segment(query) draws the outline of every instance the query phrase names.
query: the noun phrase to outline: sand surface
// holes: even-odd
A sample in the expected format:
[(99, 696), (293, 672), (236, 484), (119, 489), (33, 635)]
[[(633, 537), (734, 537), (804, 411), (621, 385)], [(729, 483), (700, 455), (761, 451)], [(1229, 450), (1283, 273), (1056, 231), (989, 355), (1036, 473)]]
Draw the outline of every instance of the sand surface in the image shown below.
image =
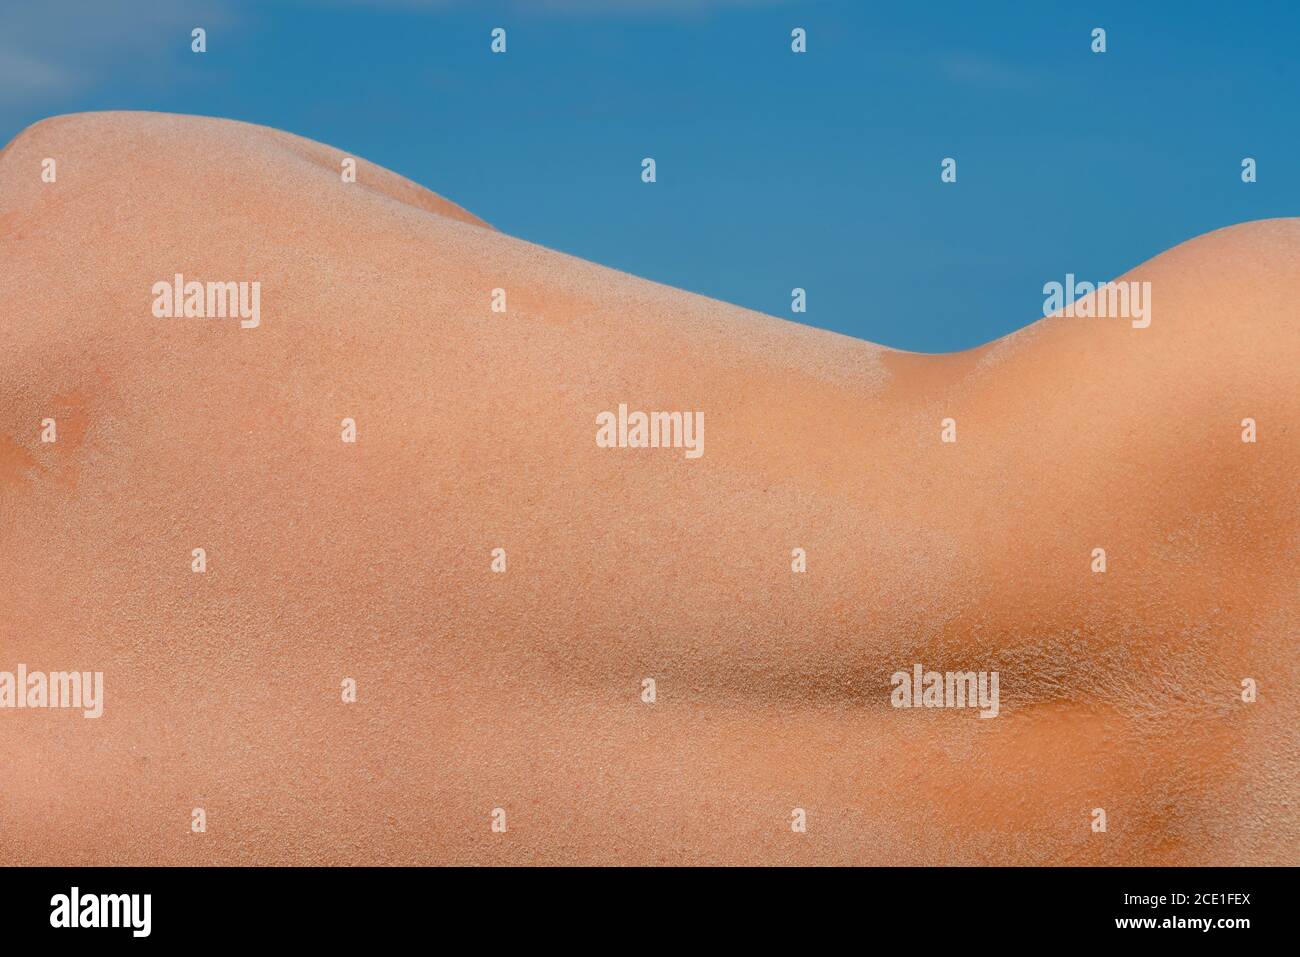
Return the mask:
[[(357, 183), (340, 181), (341, 150), (234, 121), (138, 113), (58, 116), (27, 129), (0, 154), (0, 668), (104, 671), (104, 716), (49, 709), (0, 710), (0, 864), (769, 862), (773, 863), (1294, 864), (1300, 861), (1300, 665), (1300, 332), (1300, 220), (1267, 220), (1220, 230), (1175, 247), (1122, 277), (1153, 284), (1153, 321), (1047, 318), (984, 348), (940, 357), (901, 353), (668, 288), (508, 237), (443, 198), (359, 159)], [(890, 707), (890, 674), (912, 667), (1000, 672), (1001, 714)], [(618, 407), (704, 412), (706, 450), (597, 448), (595, 416)], [(260, 322), (153, 316), (151, 286), (179, 274), (202, 281), (260, 281)], [(807, 573), (791, 572), (793, 548), (807, 550)], [(507, 290), (507, 313), (490, 310), (493, 288)], [(57, 182), (41, 182), (44, 157), (57, 159)], [(1240, 441), (1245, 417), (1257, 420), (1258, 442)], [(939, 441), (946, 417), (957, 421), (957, 443)], [(1240, 700), (1245, 677), (1258, 681), (1258, 701)], [(57, 442), (41, 442), (43, 419), (57, 420)], [(506, 549), (507, 572), (492, 572), (492, 549)], [(793, 808), (806, 810), (807, 833), (790, 829)], [(193, 808), (206, 809), (206, 833), (191, 831)], [(1105, 574), (1090, 569), (1095, 547), (1107, 550)], [(341, 442), (341, 420), (351, 417), (358, 441)], [(190, 570), (196, 547), (206, 549), (207, 572)], [(1092, 830), (1093, 808), (1106, 809), (1107, 832)]]

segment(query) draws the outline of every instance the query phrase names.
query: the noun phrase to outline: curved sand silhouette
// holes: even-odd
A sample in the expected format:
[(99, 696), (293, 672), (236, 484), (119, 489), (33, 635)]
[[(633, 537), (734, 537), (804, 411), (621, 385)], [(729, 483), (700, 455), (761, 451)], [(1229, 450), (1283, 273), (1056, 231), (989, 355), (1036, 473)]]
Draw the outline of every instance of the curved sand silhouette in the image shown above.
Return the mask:
[[(657, 285), (502, 235), (444, 199), (360, 160), (356, 184), (340, 181), (341, 151), (234, 121), (134, 112), (55, 117), (25, 130), (0, 157), (0, 669), (103, 670), (105, 714), (0, 709), (0, 863), (753, 862), (1222, 864), (1295, 862), (1298, 851), (1297, 621), (1300, 220), (1268, 220), (1217, 231), (1170, 250), (1124, 277), (1153, 283), (1153, 323), (1052, 317), (978, 350), (938, 357), (901, 353)], [(1001, 714), (890, 707), (890, 674), (913, 667), (1000, 672)], [(596, 414), (616, 407), (704, 412), (706, 453), (596, 447)], [(260, 321), (154, 317), (150, 288), (178, 274), (202, 281), (260, 281)], [(807, 809), (808, 833), (791, 832), (791, 809)], [(958, 442), (940, 442), (940, 421), (955, 418)], [(192, 808), (206, 809), (207, 833), (191, 833)], [(807, 573), (791, 573), (794, 547), (807, 549)], [(490, 311), (492, 289), (507, 290), (507, 313)], [(357, 703), (341, 703), (340, 682), (356, 679)], [(356, 444), (339, 440), (344, 417), (356, 419)], [(1259, 701), (1240, 700), (1245, 677), (1259, 682)], [(1240, 441), (1245, 417), (1258, 422), (1258, 442)], [(41, 181), (44, 157), (57, 159), (57, 182)], [(57, 442), (40, 441), (43, 419), (57, 420)], [(190, 570), (195, 547), (207, 550), (207, 573)], [(492, 832), (492, 809), (506, 810), (507, 833)], [(1095, 547), (1107, 549), (1107, 572), (1090, 569)], [(496, 547), (509, 555), (504, 575), (489, 568)], [(1107, 832), (1092, 832), (1093, 808), (1106, 809)], [(644, 678), (656, 679), (656, 702), (640, 700)]]

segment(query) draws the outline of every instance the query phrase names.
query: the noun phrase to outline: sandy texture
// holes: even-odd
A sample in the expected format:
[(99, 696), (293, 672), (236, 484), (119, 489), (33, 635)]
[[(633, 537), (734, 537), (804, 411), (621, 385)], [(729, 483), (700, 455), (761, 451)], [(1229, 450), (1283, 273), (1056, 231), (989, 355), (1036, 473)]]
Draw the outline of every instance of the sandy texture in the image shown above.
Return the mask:
[[(0, 863), (730, 862), (1292, 864), (1300, 860), (1298, 674), (1300, 220), (1263, 221), (1218, 231), (1168, 251), (1125, 276), (1153, 283), (1153, 324), (1055, 317), (973, 352), (934, 357), (900, 353), (673, 290), (510, 238), (435, 195), (362, 161), (354, 185), (339, 180), (340, 151), (244, 123), (166, 115), (113, 113), (52, 118), (23, 132), (0, 158), (0, 668), (103, 670), (107, 699), (102, 719), (56, 710), (0, 710)], [(912, 666), (1000, 671), (1001, 715), (889, 707), (889, 674)], [(706, 453), (596, 448), (594, 416), (623, 402), (635, 409), (704, 411)], [(261, 323), (152, 316), (152, 284), (185, 278), (262, 282)], [(1240, 701), (1242, 677), (1259, 681), (1259, 701)], [(208, 832), (191, 833), (191, 808), (206, 808)], [(942, 418), (957, 420), (958, 442), (940, 443)], [(58, 182), (41, 182), (42, 158), (57, 158)], [(1258, 421), (1259, 442), (1241, 442), (1242, 418)], [(793, 547), (807, 549), (808, 572), (791, 573)], [(507, 289), (507, 314), (489, 310), (494, 287)], [(44, 417), (57, 419), (58, 442), (39, 441)], [(1090, 571), (1092, 548), (1106, 548), (1108, 572)], [(357, 443), (340, 441), (342, 418), (356, 418)], [(794, 807), (807, 809), (807, 834), (789, 828)], [(344, 677), (358, 681), (358, 702), (340, 701)], [(207, 573), (190, 571), (194, 547), (207, 549)], [(495, 547), (507, 549), (507, 573), (489, 569)], [(657, 680), (656, 703), (641, 702), (643, 678)], [(1089, 827), (1096, 807), (1107, 809), (1107, 833)], [(491, 831), (495, 807), (505, 808), (508, 831)]]

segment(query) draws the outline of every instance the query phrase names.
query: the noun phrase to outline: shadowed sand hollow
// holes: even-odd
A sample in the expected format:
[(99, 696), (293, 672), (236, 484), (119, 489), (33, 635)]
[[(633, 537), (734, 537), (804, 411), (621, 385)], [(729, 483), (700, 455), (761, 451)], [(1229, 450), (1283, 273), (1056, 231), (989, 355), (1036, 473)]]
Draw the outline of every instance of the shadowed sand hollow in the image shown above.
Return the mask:
[[(1300, 220), (1270, 220), (1219, 230), (1173, 248), (1121, 278), (1152, 283), (1152, 322), (1052, 317), (979, 349), (938, 357), (898, 352), (661, 286), (507, 236), (425, 189), (359, 159), (356, 183), (340, 181), (341, 150), (232, 120), (106, 112), (53, 118), (25, 130), (0, 157), (0, 668), (103, 671), (104, 716), (89, 720), (70, 710), (0, 709), (0, 864), (555, 862), (1294, 864), (1300, 855), (1297, 637), (1300, 633), (1299, 375)], [(1000, 672), (1000, 713), (890, 707), (890, 675), (913, 667)], [(596, 415), (618, 407), (704, 412), (704, 451), (597, 448)], [(260, 281), (260, 321), (155, 317), (151, 289), (179, 273), (198, 281)], [(207, 811), (207, 833), (190, 832), (193, 807)], [(792, 548), (806, 549), (807, 572), (791, 573)], [(942, 419), (955, 419), (958, 442), (940, 442)], [(357, 442), (340, 441), (342, 419), (356, 419)], [(43, 158), (57, 159), (57, 182), (41, 181)], [(1257, 421), (1258, 442), (1241, 441), (1243, 418)], [(1257, 702), (1241, 701), (1243, 678), (1259, 683)], [(507, 290), (507, 312), (491, 311), (492, 289)], [(806, 809), (807, 833), (791, 831), (793, 808)], [(492, 549), (506, 549), (507, 572), (491, 571)], [(343, 679), (356, 679), (357, 702), (341, 702)], [(40, 441), (44, 419), (56, 419), (57, 442)], [(505, 809), (507, 832), (492, 832), (492, 809)], [(1106, 809), (1106, 833), (1091, 830), (1094, 808)], [(206, 549), (206, 573), (190, 570), (196, 547)]]

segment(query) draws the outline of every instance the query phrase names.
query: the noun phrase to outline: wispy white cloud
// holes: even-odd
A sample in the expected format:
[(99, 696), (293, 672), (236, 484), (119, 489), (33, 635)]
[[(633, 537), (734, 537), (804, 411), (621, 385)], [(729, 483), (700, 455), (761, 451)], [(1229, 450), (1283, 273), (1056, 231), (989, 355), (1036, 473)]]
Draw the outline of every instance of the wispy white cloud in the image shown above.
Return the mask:
[[(76, 108), (77, 95), (91, 90), (107, 77), (158, 75), (158, 82), (174, 81), (175, 59), (188, 51), (189, 32), (194, 26), (230, 28), (241, 20), (241, 12), (266, 16), (274, 5), (231, 0), (0, 0), (0, 110), (0, 125), (14, 115), (41, 109), (53, 112)], [(691, 16), (723, 9), (775, 5), (789, 0), (505, 0), (505, 9), (532, 16), (599, 16), (638, 15)], [(398, 9), (436, 11), (473, 9), (478, 0), (280, 0), (280, 9), (301, 12), (321, 3), (381, 13)]]
[(542, 11), (565, 14), (630, 13), (668, 13), (693, 14), (721, 8), (755, 7), (776, 5), (783, 0), (536, 0), (526, 4), (516, 1), (515, 5), (533, 11)]
[[(616, 15), (625, 14), (650, 15), (654, 14), (693, 15), (719, 9), (769, 6), (794, 4), (795, 0), (507, 0), (503, 5), (522, 14), (576, 16)], [(337, 6), (401, 8), (411, 10), (440, 10), (472, 7), (481, 0), (325, 0)]]
[(189, 31), (196, 26), (212, 27), (232, 22), (232, 7), (222, 0), (35, 0), (29, 3), (0, 3), (0, 106), (28, 105), (65, 96), (90, 87), (107, 73), (131, 65), (169, 60), (169, 50), (188, 51)]
[(43, 59), (20, 50), (0, 48), (0, 103), (23, 101), (32, 98), (65, 92), (77, 86), (78, 78), (73, 71), (51, 60)]
[(1035, 84), (1035, 77), (1030, 71), (990, 56), (968, 53), (949, 53), (937, 57), (936, 64), (939, 70), (952, 81), (962, 85), (1004, 91), (1028, 89)]

